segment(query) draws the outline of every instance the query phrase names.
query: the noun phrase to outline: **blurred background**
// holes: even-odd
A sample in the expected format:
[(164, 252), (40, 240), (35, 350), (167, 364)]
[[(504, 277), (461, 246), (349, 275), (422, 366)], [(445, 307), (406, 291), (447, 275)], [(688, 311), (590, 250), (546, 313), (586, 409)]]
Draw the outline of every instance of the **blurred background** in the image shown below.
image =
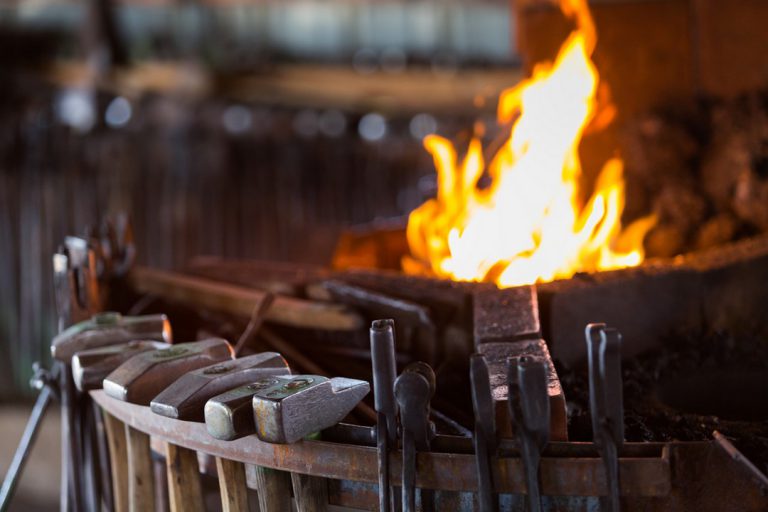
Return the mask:
[[(339, 232), (350, 225), (401, 217), (421, 202), (434, 186), (430, 156), (421, 148), (421, 137), (433, 131), (458, 132), (472, 126), (473, 119), (494, 114), (496, 94), (519, 78), (511, 5), (504, 1), (463, 2), (261, 1), (215, 2), (16, 0), (0, 4), (0, 372), (0, 475), (5, 473), (34, 399), (29, 383), (33, 361), (49, 362), (49, 345), (56, 328), (51, 258), (66, 235), (79, 233), (108, 214), (127, 211), (133, 220), (139, 263), (164, 268), (179, 268), (197, 254), (328, 264)], [(58, 510), (59, 473), (58, 409), (51, 408), (19, 488), (12, 510)]]
[(338, 234), (345, 226), (404, 215), (420, 203), (433, 185), (431, 158), (421, 147), (421, 137), (435, 131), (460, 132), (484, 115), (493, 117), (496, 95), (519, 77), (510, 2), (370, 2), (328, 1), (171, 3), (167, 2), (92, 2), (30, 1), (4, 2), (0, 12), (0, 345), (6, 355), (0, 362), (0, 397), (11, 400), (27, 393), (32, 361), (46, 360), (48, 343), (54, 332), (51, 257), (66, 234), (77, 234), (107, 214), (124, 210), (133, 218), (140, 264), (176, 268), (199, 254), (322, 263), (328, 263)]

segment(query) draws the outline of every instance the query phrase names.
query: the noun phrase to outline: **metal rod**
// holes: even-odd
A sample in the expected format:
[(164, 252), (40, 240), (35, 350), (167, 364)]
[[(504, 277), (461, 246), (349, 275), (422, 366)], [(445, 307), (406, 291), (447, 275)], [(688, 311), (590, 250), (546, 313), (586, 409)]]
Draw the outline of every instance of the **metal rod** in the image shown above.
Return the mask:
[(49, 386), (46, 385), (39, 394), (27, 423), (21, 439), (7, 472), (0, 491), (0, 512), (5, 512), (8, 508), (13, 497), (15, 490), (40, 428), (44, 416), (51, 402), (52, 392)]
[(253, 312), (250, 320), (244, 331), (238, 340), (234, 348), (235, 357), (239, 356), (243, 349), (254, 337), (259, 330), (263, 323), (267, 312), (273, 303), (275, 298), (274, 294), (267, 292), (258, 304), (254, 306)]

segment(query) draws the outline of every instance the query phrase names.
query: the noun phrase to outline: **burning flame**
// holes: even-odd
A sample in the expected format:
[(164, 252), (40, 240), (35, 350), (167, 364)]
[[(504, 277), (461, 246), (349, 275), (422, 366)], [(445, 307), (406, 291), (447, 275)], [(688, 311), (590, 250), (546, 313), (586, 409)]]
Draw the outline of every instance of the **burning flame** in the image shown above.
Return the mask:
[[(581, 172), (578, 147), (585, 128), (595, 115), (598, 74), (590, 57), (596, 44), (596, 30), (585, 0), (560, 0), (562, 11), (574, 21), (576, 27), (561, 48), (554, 63), (538, 63), (530, 78), (503, 92), (499, 100), (497, 117), (501, 124), (512, 124), (509, 138), (493, 157), (486, 170), (481, 142), (474, 137), (461, 163), (451, 142), (436, 135), (428, 136), (423, 143), (434, 159), (437, 171), (438, 194), (411, 213), (406, 230), (412, 256), (403, 259), (404, 271), (411, 273), (431, 273), (458, 280), (491, 281), (501, 286), (511, 286), (571, 277), (575, 272), (586, 272), (638, 265), (644, 260), (643, 238), (657, 221), (653, 215), (637, 220), (622, 232), (621, 221), (625, 196), (622, 161), (616, 157), (605, 164), (596, 182), (592, 196), (582, 205), (579, 200), (579, 179)], [(489, 187), (478, 187), (478, 181), (486, 172), (491, 180)]]

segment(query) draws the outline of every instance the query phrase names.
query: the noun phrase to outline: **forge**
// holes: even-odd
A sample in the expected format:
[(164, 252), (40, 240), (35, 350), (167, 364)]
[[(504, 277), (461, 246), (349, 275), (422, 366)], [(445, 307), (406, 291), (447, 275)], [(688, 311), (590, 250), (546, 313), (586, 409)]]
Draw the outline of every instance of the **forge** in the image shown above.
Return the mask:
[[(16, 399), (29, 376), (40, 393), (0, 494), (0, 512), (11, 498), (48, 404), (58, 402), (62, 415), (62, 510), (387, 511), (762, 511), (768, 509), (768, 64), (764, 48), (768, 8), (756, 1), (672, 0), (489, 0), (481, 5), (390, 2), (383, 6), (343, 2), (191, 7), (175, 28), (145, 17), (131, 0), (121, 7), (93, 0), (80, 57), (49, 60), (45, 53), (66, 47), (56, 32), (0, 29), (0, 41), (27, 41), (30, 63), (0, 60), (0, 129), (0, 264), (15, 286), (0, 287), (0, 337), (28, 340), (7, 343), (12, 361), (0, 365), (0, 398)], [(507, 28), (501, 51), (491, 34), (501, 15)], [(143, 27), (152, 37), (123, 36), (118, 27)], [(153, 59), (130, 62), (151, 47)]]

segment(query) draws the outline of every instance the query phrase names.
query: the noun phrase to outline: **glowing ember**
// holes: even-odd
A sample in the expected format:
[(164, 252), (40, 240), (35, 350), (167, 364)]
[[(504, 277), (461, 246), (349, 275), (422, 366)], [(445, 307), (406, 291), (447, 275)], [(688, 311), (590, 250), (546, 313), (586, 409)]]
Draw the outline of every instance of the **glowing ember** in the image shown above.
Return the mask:
[(596, 182), (593, 194), (585, 204), (579, 203), (579, 178), (581, 171), (578, 148), (584, 129), (594, 116), (598, 74), (590, 58), (597, 40), (594, 25), (584, 0), (561, 0), (562, 11), (574, 20), (576, 28), (561, 48), (554, 63), (540, 63), (534, 69), (533, 76), (503, 93), (498, 106), (499, 123), (511, 123), (510, 137), (493, 158), (486, 171), (491, 179), (491, 185), (481, 189), (476, 185), (485, 168), (481, 143), (474, 139), (460, 164), (451, 141), (432, 135), (425, 139), (425, 147), (433, 156), (437, 170), (438, 196), (411, 212), (407, 232), (411, 255), (402, 262), (408, 273), (430, 273), (459, 280), (492, 281), (504, 287), (570, 277), (575, 273), (638, 265), (644, 258), (642, 239), (655, 222), (654, 215), (641, 219), (622, 231), (620, 220), (625, 198), (622, 161), (614, 158), (605, 164)]

